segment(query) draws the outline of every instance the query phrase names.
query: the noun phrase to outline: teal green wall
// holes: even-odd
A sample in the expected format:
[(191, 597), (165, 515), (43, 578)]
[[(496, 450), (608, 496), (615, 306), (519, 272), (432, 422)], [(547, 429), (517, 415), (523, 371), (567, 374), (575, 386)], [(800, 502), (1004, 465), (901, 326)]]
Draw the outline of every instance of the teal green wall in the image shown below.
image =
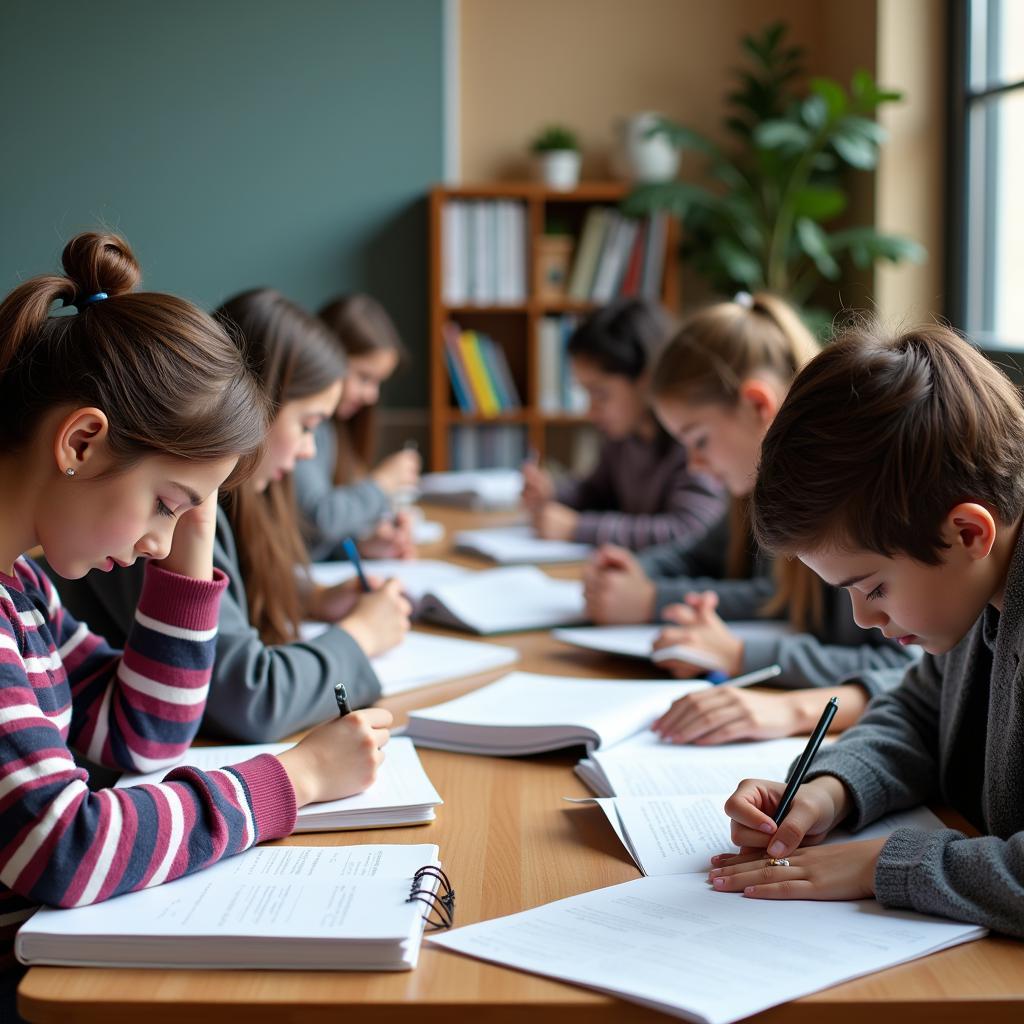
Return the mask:
[[(65, 238), (101, 222), (123, 233), (135, 248), (149, 288), (179, 293), (210, 309), (234, 291), (267, 283), (312, 308), (337, 293), (354, 289), (371, 291), (390, 309), (423, 368), (426, 348), (426, 213), (423, 194), (443, 176), (443, 0), (92, 0), (5, 0), (0, 11), (0, 136), (0, 287), (5, 292), (27, 276), (55, 269)], [(426, 404), (426, 373), (412, 372), (389, 387), (390, 404)]]

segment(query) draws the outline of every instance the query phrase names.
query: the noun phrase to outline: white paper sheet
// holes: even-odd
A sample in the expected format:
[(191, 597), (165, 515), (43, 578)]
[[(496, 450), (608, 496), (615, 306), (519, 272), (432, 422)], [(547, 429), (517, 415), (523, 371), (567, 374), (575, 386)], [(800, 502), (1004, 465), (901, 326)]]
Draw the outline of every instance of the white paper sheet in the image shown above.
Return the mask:
[[(416, 560), (386, 559), (372, 560), (368, 559), (361, 562), (367, 576), (377, 576), (385, 579), (396, 578), (400, 580), (406, 593), (414, 603), (419, 601), (425, 593), (435, 587), (470, 574), (471, 570), (442, 561), (425, 559)], [(348, 561), (314, 563), (309, 567), (313, 581), (323, 586), (333, 586), (356, 576), (355, 566)]]
[(875, 901), (839, 902), (759, 901), (711, 890), (701, 873), (643, 878), (561, 900), (519, 914), (475, 924), (429, 939), (437, 946), (493, 962), (597, 989), (688, 1019), (725, 1024), (828, 986), (985, 935), (985, 929), (908, 912), (883, 910)]

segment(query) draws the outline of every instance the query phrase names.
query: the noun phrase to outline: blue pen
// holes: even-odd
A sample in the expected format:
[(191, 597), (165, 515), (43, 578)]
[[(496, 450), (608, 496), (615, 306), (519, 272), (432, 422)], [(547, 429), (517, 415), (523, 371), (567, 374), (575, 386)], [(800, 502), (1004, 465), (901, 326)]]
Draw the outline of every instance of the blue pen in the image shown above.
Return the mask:
[(361, 586), (364, 592), (370, 592), (371, 588), (363, 570), (360, 556), (354, 540), (351, 538), (346, 538), (342, 543), (343, 550), (348, 558), (355, 567)]
[(706, 673), (704, 677), (706, 681), (714, 685), (718, 685), (727, 681), (730, 677), (727, 672), (719, 670), (715, 670)]

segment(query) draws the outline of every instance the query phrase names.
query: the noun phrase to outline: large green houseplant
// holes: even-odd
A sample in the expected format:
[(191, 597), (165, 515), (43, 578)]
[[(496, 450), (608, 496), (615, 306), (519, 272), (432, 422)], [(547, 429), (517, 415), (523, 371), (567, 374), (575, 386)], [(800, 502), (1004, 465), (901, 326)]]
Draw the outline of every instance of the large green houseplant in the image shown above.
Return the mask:
[(920, 244), (901, 236), (880, 233), (870, 226), (833, 226), (848, 205), (848, 172), (874, 170), (885, 133), (872, 117), (880, 105), (901, 99), (900, 93), (880, 89), (866, 70), (854, 74), (849, 91), (829, 78), (811, 78), (805, 91), (797, 91), (804, 79), (803, 50), (786, 42), (784, 24), (776, 23), (742, 41), (753, 67), (736, 71), (740, 85), (727, 96), (729, 111), (723, 122), (728, 141), (723, 146), (680, 124), (662, 119), (651, 131), (665, 133), (682, 151), (691, 150), (705, 158), (710, 187), (683, 180), (638, 187), (626, 200), (627, 211), (638, 215), (664, 209), (678, 216), (684, 224), (684, 255), (719, 293), (767, 288), (804, 307), (823, 280), (838, 280), (844, 258), (863, 269), (878, 261), (922, 260), (925, 254)]

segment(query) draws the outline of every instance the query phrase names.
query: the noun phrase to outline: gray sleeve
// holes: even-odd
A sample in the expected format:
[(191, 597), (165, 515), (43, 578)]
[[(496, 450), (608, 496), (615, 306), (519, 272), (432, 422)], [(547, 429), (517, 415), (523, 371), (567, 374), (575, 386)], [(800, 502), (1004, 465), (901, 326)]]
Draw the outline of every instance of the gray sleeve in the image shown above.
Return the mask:
[(1024, 936), (1024, 832), (1015, 833), (1006, 839), (990, 836), (970, 838), (952, 829), (929, 832), (905, 828), (894, 831), (883, 847), (876, 865), (875, 878), (876, 897), (884, 906), (907, 909), (973, 923), (1020, 938)]
[(728, 516), (723, 516), (712, 526), (697, 543), (672, 541), (650, 547), (637, 554), (637, 560), (649, 578), (678, 577), (711, 577), (720, 579), (725, 575), (729, 536)]
[(944, 658), (925, 654), (920, 661), (910, 667), (897, 688), (874, 698), (858, 723), (844, 733), (836, 743), (820, 750), (807, 776), (807, 780), (830, 774), (843, 782), (851, 797), (852, 811), (847, 823), (854, 831), (889, 813), (939, 799), (938, 722)]
[(892, 688), (902, 677), (902, 672), (884, 671), (895, 669), (905, 670), (917, 657), (916, 649), (908, 650), (891, 644), (847, 646), (823, 643), (811, 634), (799, 634), (788, 636), (747, 638), (744, 642), (743, 673), (777, 663), (783, 670), (778, 682), (782, 687), (803, 688), (834, 686), (840, 683), (858, 682), (871, 696)]
[(315, 433), (316, 451), (314, 458), (297, 463), (294, 472), (294, 490), (303, 524), (303, 532), (313, 560), (322, 560), (333, 556), (341, 541), (350, 536), (362, 537), (371, 532), (379, 520), (389, 514), (390, 504), (387, 495), (370, 478), (347, 486), (335, 486), (333, 482), (336, 445), (332, 424), (322, 423)]
[(370, 705), (380, 696), (380, 684), (367, 658), (352, 636), (334, 626), (313, 640), (267, 647), (250, 623), (246, 609), (240, 605), (232, 588), (222, 599), (213, 676), (204, 721), (204, 729), (241, 742), (270, 742), (317, 724), (337, 714), (333, 685), (344, 681), (353, 709)]

